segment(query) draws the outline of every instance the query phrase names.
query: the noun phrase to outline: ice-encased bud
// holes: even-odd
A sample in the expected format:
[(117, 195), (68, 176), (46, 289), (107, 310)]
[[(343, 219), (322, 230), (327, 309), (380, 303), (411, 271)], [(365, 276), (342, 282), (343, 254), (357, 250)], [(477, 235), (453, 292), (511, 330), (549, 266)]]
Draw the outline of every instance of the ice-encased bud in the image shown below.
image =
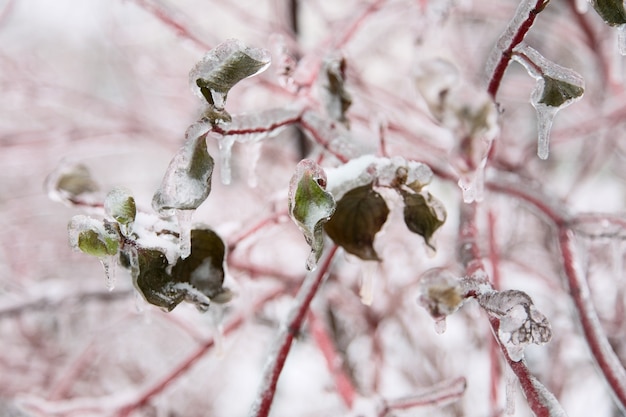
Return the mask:
[(68, 226), (69, 239), (71, 247), (84, 253), (101, 258), (117, 254), (119, 247), (119, 241), (120, 237), (117, 230), (108, 222), (94, 219), (84, 215), (76, 215), (71, 220)]
[(124, 187), (114, 187), (107, 195), (104, 202), (104, 207), (107, 214), (118, 222), (123, 225), (128, 225), (134, 221), (137, 213), (136, 204), (133, 196), (130, 190)]
[(464, 300), (459, 279), (450, 272), (440, 268), (434, 268), (425, 272), (420, 279), (419, 284), (419, 290), (418, 303), (427, 310), (432, 317), (436, 320), (441, 320), (458, 310)]
[(530, 343), (540, 345), (549, 342), (551, 338), (551, 327), (549, 321), (534, 305), (531, 298), (526, 293), (516, 290), (509, 290), (500, 292), (494, 291), (483, 295), (478, 299), (482, 307), (499, 320), (498, 338), (505, 347), (513, 361), (520, 361), (523, 357), (524, 350)]

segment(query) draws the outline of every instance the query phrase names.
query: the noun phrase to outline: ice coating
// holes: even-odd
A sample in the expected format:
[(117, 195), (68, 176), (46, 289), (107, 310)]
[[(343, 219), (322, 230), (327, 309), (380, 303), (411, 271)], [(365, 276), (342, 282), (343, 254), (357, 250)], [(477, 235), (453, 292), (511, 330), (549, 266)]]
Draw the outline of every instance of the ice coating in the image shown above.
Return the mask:
[(406, 183), (408, 184), (415, 183), (424, 186), (430, 183), (433, 175), (432, 170), (426, 165), (422, 163), (413, 161), (407, 161), (403, 158), (399, 157), (390, 158), (378, 157), (371, 155), (365, 155), (354, 159), (336, 168), (331, 168), (327, 169), (328, 182), (327, 183), (327, 189), (332, 193), (336, 200), (339, 200), (344, 194), (350, 190), (370, 183), (376, 179), (380, 185), (389, 185), (396, 179), (398, 169), (404, 168), (407, 174)]
[(104, 269), (105, 273), (105, 285), (108, 290), (111, 291), (115, 288), (118, 262), (117, 263), (118, 255), (110, 255), (99, 259)]
[(191, 253), (191, 237), (192, 219), (194, 210), (176, 210), (176, 216), (179, 228), (179, 232), (180, 234), (179, 238), (180, 246), (180, 257), (183, 259), (187, 258)]
[(173, 210), (191, 210), (197, 208), (208, 196), (211, 190), (211, 181), (214, 163), (212, 158), (208, 153), (205, 134), (209, 128), (208, 123), (200, 122), (189, 127), (186, 133), (186, 142), (172, 159), (169, 165), (159, 188), (153, 197), (152, 204), (155, 211), (162, 215), (170, 215)]
[(623, 56), (626, 56), (626, 24), (622, 24), (617, 27), (617, 36), (619, 53)]
[(551, 338), (551, 326), (547, 319), (534, 305), (531, 299), (526, 293), (516, 290), (508, 290), (500, 292), (494, 291), (481, 295), (479, 299), (479, 304), (493, 316), (499, 319), (498, 338), (505, 347), (513, 361), (519, 361), (523, 358), (525, 347), (532, 343), (539, 345), (547, 343)]
[[(524, 43), (522, 43), (514, 49), (514, 53), (512, 58), (524, 66), (530, 75), (538, 81), (531, 95), (531, 103), (536, 110), (538, 118), (538, 149), (537, 153), (540, 158), (546, 160), (549, 155), (549, 147), (550, 133), (553, 121), (558, 111), (581, 99), (584, 88), (584, 80), (579, 74), (570, 69), (562, 67), (544, 58), (540, 53)], [(564, 83), (572, 87), (581, 89), (580, 95), (568, 97), (558, 107), (544, 101), (544, 95), (548, 82), (559, 83)]]
[(372, 305), (374, 294), (374, 278), (377, 271), (378, 266), (378, 262), (366, 261), (361, 263), (361, 287), (359, 293), (361, 300), (363, 304), (368, 306)]
[(427, 310), (436, 321), (435, 328), (436, 332), (445, 331), (445, 321), (441, 323), (447, 316), (455, 312), (462, 305), (463, 301), (462, 290), (459, 279), (450, 272), (439, 268), (434, 268), (425, 272), (420, 279), (419, 285), (419, 289), (418, 303)]
[(189, 83), (193, 93), (199, 97), (207, 99), (206, 92), (201, 91), (203, 87), (210, 91), (212, 104), (218, 109), (223, 109), (228, 91), (238, 82), (244, 79), (256, 75), (268, 68), (271, 62), (271, 56), (268, 50), (248, 46), (236, 39), (229, 39), (206, 53), (202, 60), (194, 66), (189, 75)]

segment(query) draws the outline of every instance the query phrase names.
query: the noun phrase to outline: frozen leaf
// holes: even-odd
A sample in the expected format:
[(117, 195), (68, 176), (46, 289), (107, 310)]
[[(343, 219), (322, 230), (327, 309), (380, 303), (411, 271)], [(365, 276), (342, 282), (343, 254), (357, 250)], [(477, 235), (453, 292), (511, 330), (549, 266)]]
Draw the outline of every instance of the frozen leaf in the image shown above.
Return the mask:
[(606, 23), (611, 26), (617, 26), (626, 24), (626, 9), (625, 11), (623, 0), (592, 0), (592, 6)]
[(119, 247), (119, 242), (120, 238), (118, 230), (111, 223), (94, 219), (84, 215), (76, 215), (71, 220), (68, 226), (70, 245), (75, 249), (87, 254), (101, 258), (117, 254)]
[(181, 289), (175, 287), (172, 278), (167, 272), (168, 263), (164, 254), (160, 251), (156, 249), (147, 249), (141, 248), (137, 250), (138, 264), (138, 274), (135, 278), (135, 284), (137, 288), (147, 302), (170, 311), (185, 299), (185, 292)]
[(224, 302), (228, 301), (230, 292), (223, 287), (224, 275), (224, 266), (225, 246), (222, 240), (214, 231), (206, 229), (195, 229), (191, 231), (191, 255), (185, 259), (179, 258), (172, 270), (171, 274), (174, 281), (189, 284), (212, 300), (218, 302)]
[(572, 84), (568, 82), (551, 77), (547, 75), (543, 77), (544, 84), (543, 91), (538, 103), (553, 107), (560, 107), (569, 102), (582, 96), (584, 90), (581, 86)]
[(522, 359), (525, 348), (530, 344), (546, 344), (551, 338), (551, 327), (546, 317), (536, 309), (531, 299), (526, 293), (516, 290), (508, 290), (499, 292), (495, 291), (482, 295), (479, 299), (479, 304), (500, 321), (498, 336), (499, 340), (506, 348), (509, 355), (514, 362)]
[(227, 94), (232, 87), (240, 81), (264, 71), (270, 64), (271, 60), (270, 53), (266, 50), (247, 46), (241, 41), (234, 39), (229, 39), (208, 52), (194, 67), (190, 73), (190, 85), (195, 94), (206, 99), (209, 104), (217, 109), (223, 109)]
[(313, 271), (323, 251), (323, 226), (329, 219), (335, 210), (336, 203), (332, 195), (326, 191), (326, 175), (323, 169), (313, 161), (305, 159), (298, 164), (294, 175), (291, 180), (289, 190), (289, 213), (293, 221), (298, 225), (311, 249), (311, 253), (307, 261), (307, 268)]
[(106, 213), (122, 225), (128, 225), (134, 221), (137, 213), (135, 201), (130, 191), (123, 187), (116, 187), (109, 192), (106, 197), (104, 202), (104, 206)]
[(352, 103), (352, 98), (345, 88), (345, 82), (346, 62), (345, 58), (327, 60), (322, 73), (326, 79), (323, 86), (323, 99), (328, 115), (334, 120), (347, 124), (346, 112)]
[(78, 163), (63, 162), (46, 178), (46, 189), (50, 198), (57, 201), (70, 202), (80, 195), (95, 192), (99, 190), (99, 186), (93, 179), (89, 170), (85, 165)]
[(446, 219), (446, 211), (440, 201), (436, 199), (428, 192), (420, 193), (412, 193), (403, 191), (402, 196), (405, 204), (404, 211), (404, 219), (407, 226), (411, 231), (423, 237), (427, 245), (434, 250), (434, 246), (430, 242), (431, 238), (437, 229), (443, 225)]
[(389, 212), (387, 205), (381, 195), (373, 189), (373, 184), (371, 183), (348, 191), (337, 203), (335, 213), (325, 225), (325, 229), (329, 237), (346, 251), (364, 260), (380, 260), (373, 246), (375, 236), (380, 230), (387, 219)]
[(584, 91), (584, 79), (574, 71), (560, 66), (546, 59), (537, 51), (522, 42), (515, 48), (513, 58), (524, 66), (532, 77), (537, 80), (536, 86), (531, 95), (531, 104), (535, 107), (538, 117), (538, 156), (542, 159), (547, 159), (549, 154), (549, 138), (553, 120), (559, 110), (566, 107), (582, 98)]
[(442, 320), (447, 316), (455, 312), (463, 303), (462, 288), (460, 284), (459, 279), (449, 272), (439, 268), (435, 268), (427, 271), (420, 279), (418, 303), (426, 309), (435, 320)]
[(194, 125), (188, 129), (184, 146), (179, 150), (170, 163), (159, 188), (153, 198), (152, 203), (153, 209), (163, 215), (170, 214), (171, 210), (192, 210), (201, 205), (211, 192), (211, 181), (214, 162), (207, 149), (205, 134), (208, 128), (198, 130), (197, 126)]

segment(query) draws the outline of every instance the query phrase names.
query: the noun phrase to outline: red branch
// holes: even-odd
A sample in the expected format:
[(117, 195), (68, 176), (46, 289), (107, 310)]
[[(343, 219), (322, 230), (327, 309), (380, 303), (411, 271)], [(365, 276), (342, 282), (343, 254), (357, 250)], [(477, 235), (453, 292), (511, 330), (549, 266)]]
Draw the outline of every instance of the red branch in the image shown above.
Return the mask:
[[(513, 53), (513, 49), (522, 42), (524, 38), (532, 26), (538, 13), (540, 13), (547, 4), (549, 0), (537, 0), (534, 8), (530, 10), (526, 18), (519, 27), (513, 36), (509, 45), (501, 52), (500, 57), (495, 67), (488, 86), (488, 92), (494, 100), (505, 72), (511, 59)], [(524, 2), (531, 1), (529, 0), (521, 0)], [(507, 30), (512, 28), (507, 27)]]
[(490, 182), (486, 185), (493, 190), (517, 197), (532, 205), (546, 216), (547, 220), (557, 226), (559, 246), (563, 271), (567, 279), (570, 293), (577, 311), (584, 335), (592, 353), (593, 357), (608, 383), (622, 409), (626, 409), (626, 370), (611, 347), (607, 337), (603, 330), (590, 296), (586, 279), (575, 254), (575, 239), (571, 226), (577, 222), (556, 203), (551, 201), (548, 197), (531, 188), (503, 182)]
[(296, 303), (290, 312), (286, 324), (281, 330), (276, 341), (276, 346), (273, 351), (272, 358), (265, 370), (262, 384), (257, 399), (251, 409), (250, 415), (256, 417), (268, 417), (276, 390), (278, 380), (283, 368), (294, 338), (298, 335), (302, 326), (311, 302), (316, 294), (327, 274), (338, 247), (334, 245), (326, 256), (322, 265), (319, 265), (317, 273), (309, 273), (306, 277), (296, 297)]
[(351, 409), (356, 395), (356, 391), (349, 376), (343, 371), (343, 360), (335, 348), (335, 346), (328, 333), (327, 329), (317, 316), (310, 310), (308, 316), (308, 321), (311, 333), (318, 347), (322, 353), (326, 361), (327, 366), (332, 375), (338, 392), (348, 409)]
[(379, 417), (384, 417), (394, 410), (407, 410), (415, 407), (432, 406), (442, 407), (452, 402), (459, 400), (466, 390), (466, 381), (464, 377), (460, 377), (453, 380), (444, 381), (429, 388), (420, 393), (397, 399), (386, 401), (384, 407), (379, 414)]
[[(215, 339), (211, 338), (199, 346), (196, 350), (177, 366), (170, 371), (171, 372), (146, 390), (134, 401), (120, 408), (117, 413), (117, 417), (127, 417), (135, 410), (146, 405), (154, 397), (159, 394), (186, 372), (212, 348), (215, 343)], [(224, 327), (224, 333), (228, 334), (235, 330), (243, 324), (246, 315), (242, 313)], [(283, 293), (282, 289), (269, 293), (258, 301), (253, 308), (253, 311), (259, 311), (267, 302)]]

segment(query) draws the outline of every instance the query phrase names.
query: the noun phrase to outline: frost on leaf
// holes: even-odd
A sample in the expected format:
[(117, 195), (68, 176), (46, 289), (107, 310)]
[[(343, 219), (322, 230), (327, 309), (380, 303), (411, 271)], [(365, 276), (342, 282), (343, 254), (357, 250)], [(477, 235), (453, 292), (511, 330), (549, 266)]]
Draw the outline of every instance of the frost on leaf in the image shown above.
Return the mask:
[(106, 197), (104, 203), (105, 212), (111, 217), (121, 224), (121, 225), (128, 226), (134, 222), (137, 213), (135, 201), (130, 191), (123, 187), (116, 187), (109, 192)]
[(334, 214), (324, 227), (330, 238), (347, 252), (355, 255), (364, 260), (380, 260), (373, 246), (375, 236), (386, 222), (389, 212), (387, 205), (381, 195), (373, 189), (373, 182), (353, 189), (344, 194), (342, 198), (337, 202), (337, 206)]
[(197, 125), (192, 125), (187, 132), (185, 144), (177, 153), (171, 161), (158, 190), (154, 195), (152, 202), (153, 209), (163, 215), (171, 215), (171, 210), (193, 210), (200, 206), (211, 192), (211, 182), (214, 163), (213, 159), (208, 152), (205, 135), (208, 127), (198, 130)]
[(626, 24), (626, 9), (625, 11), (623, 0), (592, 0), (592, 6), (604, 21), (611, 26), (620, 26)]
[(491, 315), (499, 320), (498, 338), (506, 348), (509, 355), (513, 361), (520, 361), (523, 357), (524, 350), (530, 343), (540, 345), (549, 342), (551, 338), (551, 326), (547, 319), (534, 305), (531, 298), (524, 292), (516, 290), (509, 290), (500, 292), (493, 291), (482, 295), (479, 299), (479, 303)]
[(335, 201), (332, 195), (326, 191), (326, 175), (322, 168), (313, 161), (305, 159), (298, 164), (294, 175), (291, 180), (289, 190), (289, 214), (293, 221), (298, 225), (311, 249), (311, 253), (307, 261), (307, 269), (312, 270), (314, 269), (322, 253), (323, 247), (323, 226), (329, 219), (335, 210)]
[(192, 91), (197, 95), (204, 98), (209, 103), (209, 116), (212, 110), (215, 114), (210, 120), (229, 119), (227, 112), (220, 116), (224, 108), (228, 92), (235, 84), (244, 79), (262, 72), (270, 65), (271, 59), (269, 51), (263, 49), (251, 47), (236, 39), (230, 39), (211, 50), (198, 62), (190, 72), (189, 78)]
[(84, 215), (76, 215), (71, 220), (68, 226), (69, 238), (71, 247), (82, 252), (99, 258), (103, 258), (117, 254), (119, 247), (119, 242), (120, 238), (119, 233), (112, 224), (106, 221), (100, 221)]
[(404, 220), (409, 230), (423, 237), (425, 242), (431, 249), (435, 250), (435, 247), (431, 244), (430, 240), (435, 232), (443, 225), (446, 219), (446, 211), (442, 203), (431, 195), (429, 192), (413, 193), (402, 191), (402, 196), (405, 204), (404, 211)]
[(515, 48), (513, 58), (524, 66), (530, 75), (536, 79), (537, 83), (531, 95), (531, 103), (538, 113), (538, 156), (542, 159), (547, 159), (549, 154), (549, 137), (554, 118), (558, 111), (581, 99), (584, 92), (584, 80), (579, 74), (570, 69), (562, 67), (546, 59), (538, 52), (524, 43)]
[(171, 274), (174, 281), (180, 283), (187, 283), (199, 291), (214, 302), (223, 303), (229, 301), (232, 295), (230, 291), (223, 287), (224, 275), (224, 266), (225, 246), (223, 241), (214, 231), (207, 229), (195, 229), (191, 231), (191, 255), (185, 259), (179, 258), (172, 270)]

